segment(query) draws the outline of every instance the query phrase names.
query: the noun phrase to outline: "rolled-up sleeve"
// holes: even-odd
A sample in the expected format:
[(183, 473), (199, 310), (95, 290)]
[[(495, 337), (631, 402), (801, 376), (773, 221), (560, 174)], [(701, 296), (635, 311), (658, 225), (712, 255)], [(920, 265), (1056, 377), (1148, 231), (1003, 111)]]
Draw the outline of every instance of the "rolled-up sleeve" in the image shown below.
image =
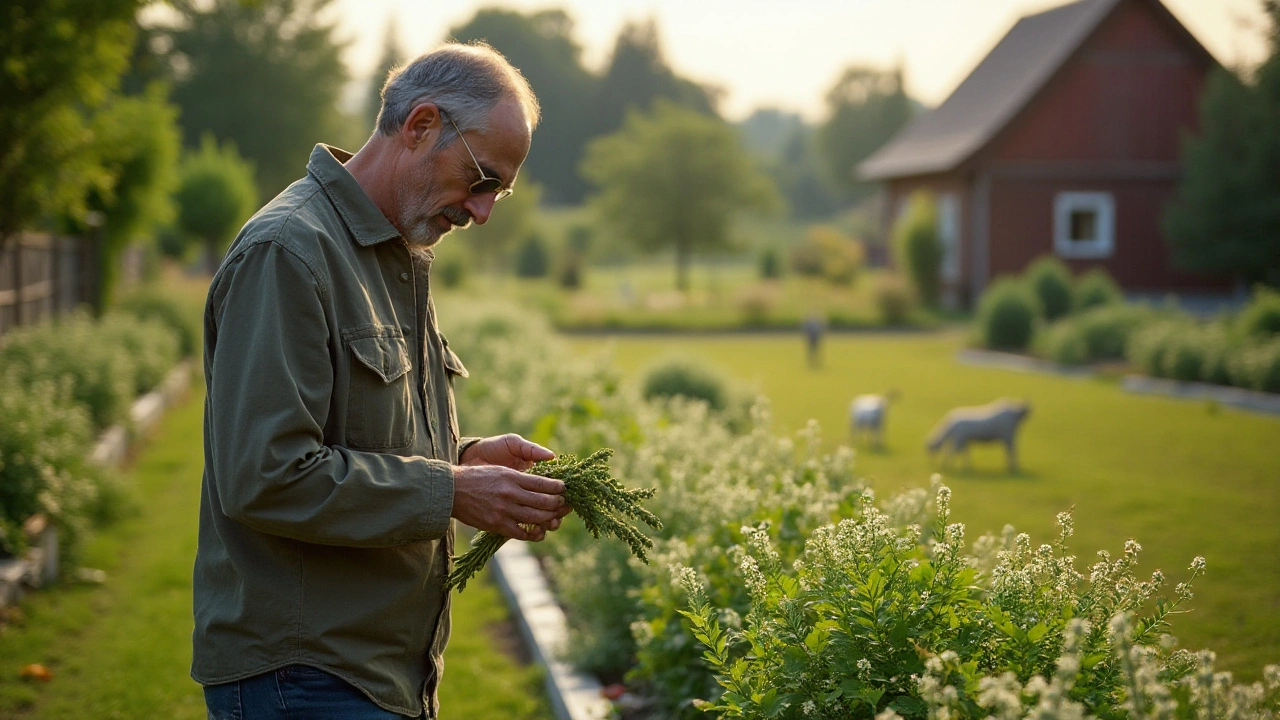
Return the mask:
[(211, 293), (206, 320), (210, 342), (207, 427), (209, 466), (220, 509), (226, 516), (260, 532), (313, 543), (359, 547), (384, 547), (444, 537), (450, 525), (454, 484), (452, 467), (445, 461), (355, 450), (326, 444), (323, 429), (332, 407), (335, 342), (325, 314), (327, 289), (299, 256), (275, 242), (263, 241), (246, 248), (223, 269)]

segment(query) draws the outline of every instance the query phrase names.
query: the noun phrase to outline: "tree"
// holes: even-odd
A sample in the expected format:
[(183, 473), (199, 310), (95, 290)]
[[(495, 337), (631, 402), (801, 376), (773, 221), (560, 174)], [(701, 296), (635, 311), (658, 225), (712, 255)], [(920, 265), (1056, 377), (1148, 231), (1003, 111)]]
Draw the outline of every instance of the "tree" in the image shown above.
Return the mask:
[(172, 25), (151, 28), (156, 38), (153, 47), (164, 47), (165, 68), (174, 86), (173, 99), (180, 108), (185, 144), (193, 148), (207, 132), (234, 143), (244, 155), (255, 163), (258, 188), (269, 198), (300, 176), (314, 143), (329, 139), (341, 129), (337, 102), (348, 75), (340, 56), (342, 46), (334, 39), (335, 24), (320, 21), (332, 0), (172, 0), (180, 19)]
[(93, 118), (92, 125), (99, 162), (112, 178), (110, 185), (91, 191), (88, 200), (89, 207), (103, 214), (105, 221), (99, 260), (99, 307), (104, 306), (111, 296), (118, 278), (120, 255), (130, 242), (170, 221), (175, 213), (171, 195), (177, 184), (177, 169), (181, 147), (180, 132), (177, 126), (177, 109), (167, 101), (167, 88), (156, 83), (140, 96), (117, 96)]
[(450, 29), (451, 36), (462, 43), (483, 39), (508, 58), (525, 75), (543, 107), (543, 118), (525, 164), (525, 172), (544, 186), (547, 201), (555, 203), (580, 203), (585, 194), (587, 185), (576, 171), (581, 159), (586, 141), (596, 125), (589, 114), (596, 78), (581, 64), (581, 48), (573, 37), (573, 21), (563, 10), (555, 9), (526, 14), (499, 8), (480, 9), (467, 23)]
[(855, 166), (888, 141), (911, 117), (911, 103), (904, 90), (901, 70), (885, 71), (873, 68), (854, 66), (846, 69), (826, 95), (827, 119), (820, 129), (817, 139), (830, 176), (851, 200), (870, 193), (870, 186), (856, 177)]
[(609, 65), (599, 83), (595, 106), (596, 133), (612, 133), (620, 127), (631, 110), (648, 111), (660, 97), (675, 104), (714, 116), (720, 91), (678, 76), (666, 63), (656, 24), (653, 20), (644, 22), (631, 22), (624, 25), (617, 38)]
[(84, 216), (87, 191), (108, 186), (112, 178), (93, 152), (94, 138), (89, 118), (108, 98), (126, 65), (133, 42), (133, 17), (140, 3), (136, 0), (8, 0), (0, 11), (0, 46), (5, 60), (0, 64), (0, 243), (39, 220), (57, 214)]
[(366, 129), (371, 132), (374, 128), (381, 109), (381, 91), (391, 71), (404, 62), (405, 55), (399, 43), (394, 19), (389, 19), (386, 29), (383, 53), (373, 74), (370, 78), (369, 85), (365, 102), (363, 119), (366, 125)]
[(1272, 20), (1271, 53), (1248, 81), (1226, 70), (1218, 70), (1208, 82), (1200, 103), (1200, 133), (1183, 139), (1183, 175), (1174, 201), (1166, 210), (1163, 226), (1172, 248), (1174, 263), (1187, 269), (1233, 274), (1242, 281), (1280, 286), (1280, 134), (1276, 129), (1280, 124), (1280, 2), (1270, 0), (1264, 4)]
[(650, 113), (632, 112), (619, 132), (590, 142), (582, 171), (598, 190), (592, 201), (603, 223), (614, 226), (619, 233), (644, 249), (674, 248), (676, 264), (676, 286), (682, 290), (688, 289), (688, 269), (694, 252), (722, 248), (728, 245), (728, 226), (734, 214), (746, 208), (772, 209), (778, 202), (773, 184), (754, 167), (732, 127), (717, 118), (681, 107), (669, 101), (658, 100)]
[(932, 195), (925, 191), (917, 191), (909, 197), (906, 211), (896, 224), (894, 231), (895, 260), (899, 270), (905, 273), (910, 279), (918, 297), (925, 306), (936, 307), (940, 292), (940, 272), (943, 250), (938, 234), (936, 205)]
[(216, 269), (222, 254), (242, 224), (255, 209), (257, 201), (253, 167), (239, 156), (234, 144), (229, 142), (220, 148), (212, 135), (205, 135), (198, 150), (188, 153), (182, 164), (180, 184), (176, 196), (179, 228), (189, 237), (204, 243), (207, 266), (211, 272)]

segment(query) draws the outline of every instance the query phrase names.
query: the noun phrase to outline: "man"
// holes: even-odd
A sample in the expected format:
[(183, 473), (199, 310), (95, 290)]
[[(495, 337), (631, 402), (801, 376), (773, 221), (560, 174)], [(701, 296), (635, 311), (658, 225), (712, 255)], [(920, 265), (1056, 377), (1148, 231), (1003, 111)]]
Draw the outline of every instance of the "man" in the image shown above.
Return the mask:
[(193, 678), (203, 684), (210, 718), (436, 718), (443, 651), (449, 635), (449, 597), (443, 585), (454, 548), (453, 519), (518, 539), (540, 541), (567, 513), (562, 482), (523, 473), (536, 461), (554, 457), (550, 451), (513, 434), (476, 440), (459, 438), (450, 382), (468, 373), (438, 330), (428, 285), (433, 244), (453, 228), (486, 221), (496, 201), (510, 192), (527, 152), (540, 110), (526, 79), (491, 47), (454, 44), (424, 55), (388, 78), (376, 132), (355, 156), (320, 144), (311, 155), (306, 177), (290, 186), (245, 225), (211, 283), (205, 314), (205, 465), (194, 586)]

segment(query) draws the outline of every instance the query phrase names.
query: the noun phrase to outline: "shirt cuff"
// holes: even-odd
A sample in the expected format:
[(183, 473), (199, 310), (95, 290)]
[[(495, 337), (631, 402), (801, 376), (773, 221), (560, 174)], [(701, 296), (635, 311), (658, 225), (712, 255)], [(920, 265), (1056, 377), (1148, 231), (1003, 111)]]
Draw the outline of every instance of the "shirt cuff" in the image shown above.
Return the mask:
[(458, 445), (458, 461), (461, 465), (461, 458), (466, 450), (483, 439), (480, 437), (462, 437)]
[(454, 497), (455, 479), (452, 465), (442, 460), (425, 460), (427, 497), (426, 510), (422, 515), (426, 537), (434, 539), (443, 537), (450, 527)]

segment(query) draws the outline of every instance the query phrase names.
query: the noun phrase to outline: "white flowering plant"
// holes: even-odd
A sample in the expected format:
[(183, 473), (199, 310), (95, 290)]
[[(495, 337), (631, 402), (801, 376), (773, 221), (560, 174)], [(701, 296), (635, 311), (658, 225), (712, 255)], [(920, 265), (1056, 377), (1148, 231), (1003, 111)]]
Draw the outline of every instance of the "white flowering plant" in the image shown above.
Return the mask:
[[(860, 516), (817, 529), (808, 539), (803, 554), (788, 567), (774, 549), (768, 532), (757, 529), (742, 549), (741, 576), (752, 602), (740, 631), (724, 625), (699, 572), (689, 566), (676, 570), (688, 602), (685, 614), (724, 692), (698, 705), (725, 718), (975, 718), (1160, 717), (1164, 718), (1273, 717), (1280, 706), (1280, 671), (1269, 665), (1265, 683), (1233, 686), (1229, 674), (1213, 673), (1211, 655), (1176, 650), (1167, 633), (1170, 617), (1191, 594), (1189, 581), (1178, 586), (1172, 599), (1157, 595), (1164, 581), (1159, 571), (1145, 581), (1133, 575), (1140, 547), (1132, 540), (1115, 561), (1104, 552), (1086, 574), (1076, 571), (1065, 542), (1071, 533), (1071, 515), (1059, 515), (1059, 541), (1032, 550), (1025, 534), (983, 539), (977, 554), (964, 553), (964, 526), (948, 522), (950, 491), (937, 486), (935, 515), (928, 528), (894, 525), (887, 514), (866, 502)], [(1189, 569), (1193, 579), (1205, 570), (1203, 558), (1194, 559)]]

